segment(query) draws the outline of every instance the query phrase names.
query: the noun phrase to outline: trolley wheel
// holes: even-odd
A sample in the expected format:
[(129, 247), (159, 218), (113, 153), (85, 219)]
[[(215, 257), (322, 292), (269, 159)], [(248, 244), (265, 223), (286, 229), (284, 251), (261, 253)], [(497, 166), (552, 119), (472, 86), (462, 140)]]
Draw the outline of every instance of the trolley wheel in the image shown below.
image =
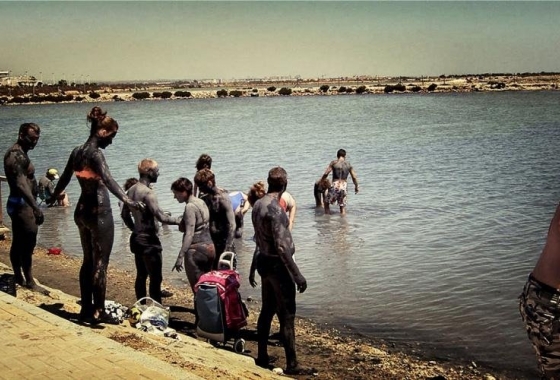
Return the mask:
[(246, 343), (244, 339), (240, 338), (241, 339), (237, 339), (234, 341), (234, 345), (233, 347), (235, 352), (238, 353), (243, 353), (245, 350), (245, 343)]

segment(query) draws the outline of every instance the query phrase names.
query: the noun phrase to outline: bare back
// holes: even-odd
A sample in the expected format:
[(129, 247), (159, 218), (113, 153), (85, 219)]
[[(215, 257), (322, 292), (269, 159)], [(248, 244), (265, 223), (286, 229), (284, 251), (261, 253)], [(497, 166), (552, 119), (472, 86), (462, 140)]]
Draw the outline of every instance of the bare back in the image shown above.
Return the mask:
[(352, 167), (350, 163), (344, 160), (336, 160), (331, 163), (333, 179), (333, 182), (338, 180), (342, 180), (346, 181), (350, 172), (352, 169)]
[(135, 201), (143, 202), (146, 206), (143, 210), (131, 209), (130, 211), (134, 220), (134, 233), (139, 235), (142, 234), (154, 235), (158, 233), (159, 228), (154, 215), (152, 211), (154, 208), (159, 210), (156, 197), (152, 189), (140, 182), (130, 188), (127, 193), (130, 198)]
[(73, 172), (77, 178), (81, 188), (81, 193), (76, 210), (80, 210), (96, 214), (98, 211), (110, 208), (110, 202), (109, 191), (123, 201), (128, 198), (122, 189), (113, 178), (111, 174), (102, 151), (88, 141), (86, 143), (74, 149), (70, 156), (66, 169), (57, 185), (57, 189), (64, 189), (70, 179), (68, 173)]

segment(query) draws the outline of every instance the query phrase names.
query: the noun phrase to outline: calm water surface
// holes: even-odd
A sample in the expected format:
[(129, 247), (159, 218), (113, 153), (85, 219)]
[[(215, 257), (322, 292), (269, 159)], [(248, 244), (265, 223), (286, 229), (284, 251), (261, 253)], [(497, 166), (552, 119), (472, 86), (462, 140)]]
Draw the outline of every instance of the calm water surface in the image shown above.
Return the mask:
[[(462, 357), (499, 368), (514, 369), (521, 378), (535, 378), (535, 360), (517, 309), (517, 297), (542, 248), (549, 223), (560, 196), (558, 143), (560, 136), (558, 93), (548, 92), (419, 95), (256, 98), (108, 103), (102, 105), (120, 123), (119, 135), (105, 153), (113, 175), (121, 185), (128, 177), (137, 176), (136, 164), (143, 158), (152, 157), (159, 162), (161, 175), (156, 187), (162, 208), (179, 215), (184, 208), (173, 199), (169, 186), (179, 176), (193, 177), (196, 158), (204, 151), (212, 156), (218, 185), (231, 190), (247, 190), (256, 180), (265, 179), (270, 167), (281, 165), (289, 172), (288, 190), (296, 197), (299, 208), (293, 233), (297, 251), (297, 261), (310, 286), (306, 292), (298, 297), (298, 314), (323, 323), (348, 326), (358, 332), (396, 342), (417, 341), (441, 358)], [(52, 165), (62, 171), (71, 149), (87, 140), (89, 128), (84, 117), (93, 104), (0, 107), (0, 147), (4, 152), (16, 139), (18, 125), (29, 120), (42, 126), (40, 145), (30, 154), (40, 176)], [(345, 148), (360, 180), (360, 195), (350, 194), (347, 217), (327, 216), (314, 208), (313, 184), (340, 147)], [(39, 244), (46, 246), (61, 246), (66, 253), (81, 257), (81, 248), (71, 209), (46, 209), (46, 224), (40, 228)], [(174, 228), (163, 228), (164, 274), (167, 281), (186, 286), (184, 275), (170, 272), (180, 246), (181, 234)], [(238, 243), (243, 296), (259, 297), (259, 290), (253, 290), (246, 279), (254, 246), (250, 217), (246, 217), (245, 235)], [(117, 213), (117, 199), (112, 198), (117, 230), (111, 264), (134, 272), (133, 259), (128, 249), (128, 234)], [(77, 200), (80, 189), (75, 178), (67, 188), (71, 201)]]

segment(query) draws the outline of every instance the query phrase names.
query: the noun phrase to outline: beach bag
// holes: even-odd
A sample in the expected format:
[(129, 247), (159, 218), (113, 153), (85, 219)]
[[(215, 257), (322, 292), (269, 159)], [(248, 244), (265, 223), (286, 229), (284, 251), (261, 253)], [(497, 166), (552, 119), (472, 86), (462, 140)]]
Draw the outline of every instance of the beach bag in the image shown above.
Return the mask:
[[(137, 309), (141, 314), (140, 314), (138, 323), (141, 325), (150, 325), (162, 330), (164, 330), (168, 327), (169, 321), (170, 311), (162, 305), (156, 301), (149, 297), (143, 297), (136, 302), (133, 307)], [(141, 303), (145, 300), (145, 304)]]
[(197, 313), (199, 317), (197, 327), (197, 334), (202, 337), (216, 341), (223, 342), (226, 340), (226, 333), (224, 323), (224, 317), (219, 293), (217, 285), (213, 284), (199, 284), (196, 291), (195, 302)]
[[(198, 299), (198, 294), (201, 289), (205, 292), (205, 301), (199, 300), (197, 307), (204, 307), (200, 304), (207, 303), (212, 313), (216, 313), (223, 314), (226, 328), (235, 331), (247, 325), (247, 313), (238, 290), (240, 286), (239, 275), (235, 270), (227, 269), (229, 270), (217, 270), (206, 273), (201, 276), (195, 286), (195, 294)], [(200, 309), (198, 309), (200, 320), (202, 321), (202, 314)], [(219, 298), (219, 302), (213, 299)]]

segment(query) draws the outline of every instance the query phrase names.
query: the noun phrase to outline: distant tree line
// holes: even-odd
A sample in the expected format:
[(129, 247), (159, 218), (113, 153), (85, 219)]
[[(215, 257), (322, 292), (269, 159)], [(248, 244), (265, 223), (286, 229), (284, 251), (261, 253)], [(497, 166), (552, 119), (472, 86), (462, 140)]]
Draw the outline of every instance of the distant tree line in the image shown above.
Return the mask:
[(169, 99), (173, 97), (180, 98), (189, 98), (192, 96), (191, 92), (179, 90), (174, 93), (170, 92), (171, 91), (154, 92), (151, 94), (148, 92), (136, 92), (132, 94), (132, 97), (137, 100), (142, 100), (151, 98), (158, 99), (158, 98), (163, 99)]

